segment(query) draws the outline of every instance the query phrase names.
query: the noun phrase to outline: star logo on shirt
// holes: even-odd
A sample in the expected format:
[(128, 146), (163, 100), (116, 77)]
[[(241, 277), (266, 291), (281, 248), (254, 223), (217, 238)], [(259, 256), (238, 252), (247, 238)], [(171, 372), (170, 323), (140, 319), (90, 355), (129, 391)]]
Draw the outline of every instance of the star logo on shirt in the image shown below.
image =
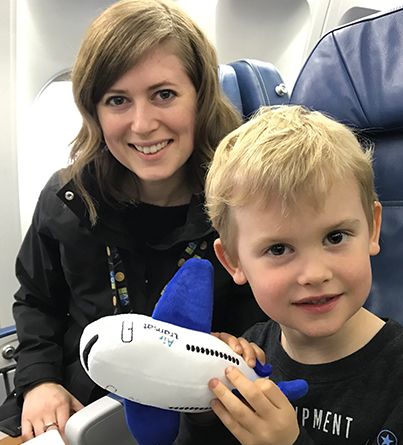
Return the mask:
[(398, 443), (397, 437), (396, 437), (394, 433), (388, 430), (382, 430), (379, 434), (377, 438), (377, 444), (380, 445), (397, 445)]

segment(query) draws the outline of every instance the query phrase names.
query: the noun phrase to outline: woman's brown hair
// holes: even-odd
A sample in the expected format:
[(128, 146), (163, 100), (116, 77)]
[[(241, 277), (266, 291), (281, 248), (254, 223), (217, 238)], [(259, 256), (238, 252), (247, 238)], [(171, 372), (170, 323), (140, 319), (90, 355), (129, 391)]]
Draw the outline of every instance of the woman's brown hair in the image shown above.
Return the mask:
[(84, 169), (90, 162), (94, 164), (97, 180), (104, 197), (110, 202), (122, 202), (133, 200), (133, 196), (128, 196), (123, 189), (123, 180), (128, 170), (115, 159), (105, 147), (102, 131), (97, 115), (96, 106), (104, 95), (119, 78), (138, 63), (147, 53), (158, 46), (167, 44), (173, 49), (182, 63), (197, 92), (197, 105), (194, 135), (194, 151), (187, 163), (187, 180), (193, 193), (203, 192), (206, 169), (220, 140), (241, 123), (240, 117), (227, 100), (221, 90), (218, 77), (218, 65), (216, 51), (201, 29), (175, 4), (157, 0), (123, 0), (113, 5), (101, 14), (91, 25), (83, 41), (72, 72), (72, 78), (74, 99), (83, 119), (82, 126), (74, 142), (70, 155), (72, 162), (63, 175), (64, 182), (73, 180), (88, 208), (91, 221), (94, 225), (97, 218), (96, 204), (84, 186), (82, 179)]

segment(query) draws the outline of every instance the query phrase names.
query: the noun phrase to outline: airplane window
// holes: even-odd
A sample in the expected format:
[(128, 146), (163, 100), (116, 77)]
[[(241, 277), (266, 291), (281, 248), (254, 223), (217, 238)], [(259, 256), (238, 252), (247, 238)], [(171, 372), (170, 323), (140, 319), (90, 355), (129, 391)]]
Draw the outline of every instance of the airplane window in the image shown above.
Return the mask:
[(372, 9), (366, 8), (354, 7), (350, 9), (340, 18), (339, 24), (340, 26), (373, 14), (379, 12), (379, 10)]
[(271, 3), (260, 0), (218, 0), (216, 14), (216, 45), (221, 64), (244, 58), (253, 58), (273, 63), (279, 71), (290, 89), (294, 82), (301, 65), (306, 43), (310, 30), (310, 9), (307, 0), (283, 0), (276, 3), (275, 8)]
[(26, 129), (19, 133), (23, 135), (18, 141), (18, 159), (21, 224), (22, 235), (24, 235), (30, 224), (37, 199), (43, 187), (54, 171), (68, 165), (69, 146), (77, 134), (81, 126), (81, 117), (74, 103), (71, 85), (67, 74), (59, 75), (45, 87), (38, 95), (30, 113)]

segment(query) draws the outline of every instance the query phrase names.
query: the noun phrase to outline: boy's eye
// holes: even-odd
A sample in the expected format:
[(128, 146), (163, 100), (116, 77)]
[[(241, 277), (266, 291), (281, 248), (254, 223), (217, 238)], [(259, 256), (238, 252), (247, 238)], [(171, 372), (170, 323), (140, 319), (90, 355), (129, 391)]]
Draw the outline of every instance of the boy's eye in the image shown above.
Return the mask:
[(283, 244), (278, 244), (271, 246), (267, 251), (268, 254), (275, 256), (280, 256), (286, 254), (284, 253), (289, 253), (290, 249), (290, 248)]
[(335, 245), (339, 244), (345, 240), (347, 236), (347, 234), (343, 232), (339, 231), (329, 233), (326, 237), (326, 241), (330, 244)]
[(108, 105), (117, 106), (121, 105), (125, 103), (125, 98), (121, 96), (112, 96), (114, 97), (110, 97), (106, 100), (106, 104)]

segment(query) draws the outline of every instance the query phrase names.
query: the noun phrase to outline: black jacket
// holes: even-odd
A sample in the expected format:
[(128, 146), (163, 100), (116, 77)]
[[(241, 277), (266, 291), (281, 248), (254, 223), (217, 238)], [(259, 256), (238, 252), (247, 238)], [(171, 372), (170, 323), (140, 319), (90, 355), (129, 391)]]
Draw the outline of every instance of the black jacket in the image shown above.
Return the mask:
[(16, 295), (13, 310), (20, 344), (16, 354), (17, 366), (15, 381), (17, 396), (21, 396), (26, 390), (44, 381), (53, 381), (61, 384), (83, 403), (87, 404), (103, 394), (89, 378), (81, 367), (78, 355), (78, 344), (83, 328), (89, 323), (101, 317), (114, 313), (106, 246), (116, 246), (126, 272), (126, 284), (130, 301), (128, 309), (136, 313), (150, 315), (164, 287), (178, 269), (178, 262), (184, 255), (186, 247), (192, 242), (202, 246), (202, 256), (212, 262), (215, 270), (215, 299), (212, 330), (228, 332), (239, 335), (255, 322), (267, 319), (256, 303), (248, 286), (237, 286), (215, 257), (212, 244), (216, 236), (204, 213), (202, 200), (194, 195), (191, 201), (184, 226), (174, 229), (155, 245), (145, 244), (137, 230), (133, 231), (127, 221), (129, 209), (123, 206), (118, 209), (107, 204), (99, 191), (91, 174), (87, 171), (86, 186), (98, 203), (99, 222), (91, 228), (84, 204), (70, 182), (61, 189), (59, 172), (54, 174), (41, 193), (32, 221), (17, 258), (16, 271), (21, 286)]

